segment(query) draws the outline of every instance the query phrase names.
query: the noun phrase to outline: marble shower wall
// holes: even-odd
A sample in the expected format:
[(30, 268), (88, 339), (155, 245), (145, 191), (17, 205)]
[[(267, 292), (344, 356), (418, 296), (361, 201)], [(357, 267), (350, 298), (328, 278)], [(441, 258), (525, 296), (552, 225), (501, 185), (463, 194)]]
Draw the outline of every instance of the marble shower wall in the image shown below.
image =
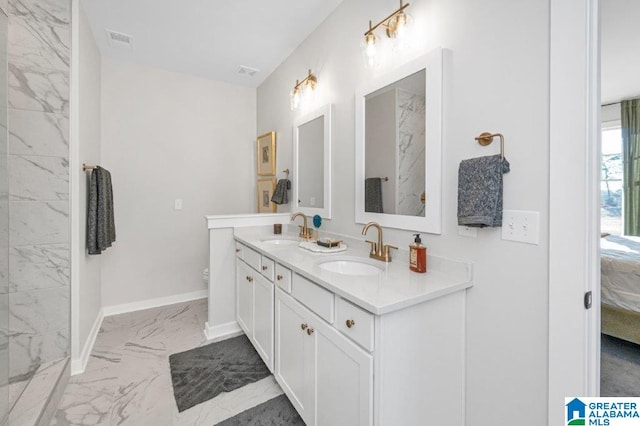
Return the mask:
[(8, 102), (9, 246), (9, 353), (10, 381), (15, 382), (29, 377), (41, 363), (69, 356), (70, 346), (70, 270), (69, 163), (69, 76), (71, 29), (71, 0), (8, 0), (9, 30), (8, 66), (9, 72)]
[(7, 148), (8, 142), (7, 119), (7, 53), (8, 21), (6, 1), (0, 0), (0, 424), (6, 416), (9, 406), (8, 365), (8, 321), (9, 317), (8, 306), (9, 297), (8, 292), (8, 255), (9, 251), (8, 228), (9, 211), (8, 206), (8, 167)]
[(397, 203), (396, 214), (415, 216), (425, 216), (424, 205), (421, 200), (421, 196), (425, 191), (425, 96), (417, 94), (401, 89), (397, 89), (396, 96), (398, 127), (398, 140)]

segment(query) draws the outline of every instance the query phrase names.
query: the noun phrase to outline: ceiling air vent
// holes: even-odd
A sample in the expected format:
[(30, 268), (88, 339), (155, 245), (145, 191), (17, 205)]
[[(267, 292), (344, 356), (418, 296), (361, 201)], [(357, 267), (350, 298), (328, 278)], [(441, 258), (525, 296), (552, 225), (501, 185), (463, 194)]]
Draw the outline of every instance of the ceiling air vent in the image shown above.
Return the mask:
[(133, 46), (133, 37), (124, 33), (118, 32), (112, 30), (106, 29), (107, 38), (110, 46), (117, 48), (123, 49), (132, 50)]
[(247, 66), (241, 65), (238, 70), (237, 73), (238, 75), (249, 78), (254, 77), (259, 71), (259, 69), (252, 68)]

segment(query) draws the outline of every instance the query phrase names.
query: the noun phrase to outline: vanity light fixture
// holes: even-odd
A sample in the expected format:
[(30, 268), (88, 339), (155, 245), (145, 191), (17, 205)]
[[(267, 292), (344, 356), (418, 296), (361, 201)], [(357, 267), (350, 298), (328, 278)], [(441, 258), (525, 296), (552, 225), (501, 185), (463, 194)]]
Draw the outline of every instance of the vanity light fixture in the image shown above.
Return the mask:
[(400, 0), (400, 7), (391, 14), (373, 26), (371, 19), (369, 22), (369, 28), (364, 34), (365, 38), (362, 45), (367, 65), (370, 67), (376, 66), (377, 45), (378, 39), (374, 32), (379, 26), (384, 26), (387, 37), (396, 40), (398, 46), (401, 47), (405, 44), (407, 36), (407, 28), (412, 20), (410, 15), (404, 11), (410, 4), (405, 4)]
[(316, 88), (317, 83), (317, 79), (315, 75), (314, 76), (309, 68), (308, 74), (302, 81), (296, 80), (296, 83), (290, 95), (290, 100), (291, 110), (294, 111), (299, 109), (304, 102), (308, 103), (314, 92)]

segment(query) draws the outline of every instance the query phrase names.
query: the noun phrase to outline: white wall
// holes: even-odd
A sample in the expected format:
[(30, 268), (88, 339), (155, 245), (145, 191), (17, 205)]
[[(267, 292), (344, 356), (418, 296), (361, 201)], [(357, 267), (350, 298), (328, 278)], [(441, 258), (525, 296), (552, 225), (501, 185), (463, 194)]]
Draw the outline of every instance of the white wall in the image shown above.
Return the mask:
[(324, 208), (324, 179), (318, 177), (323, 176), (324, 170), (324, 166), (322, 160), (324, 156), (324, 116), (322, 116), (298, 126), (298, 167), (305, 172), (297, 178), (303, 183), (299, 186), (298, 191), (299, 205), (303, 207), (311, 207)]
[[(81, 5), (79, 16), (79, 69), (78, 73), (79, 89), (78, 124), (79, 135), (78, 148), (80, 161), (90, 165), (101, 164), (101, 56), (94, 38), (87, 18)], [(78, 211), (79, 225), (78, 239), (74, 242), (79, 246), (79, 257), (76, 271), (79, 275), (79, 283), (77, 301), (78, 301), (79, 349), (83, 348), (102, 306), (101, 279), (101, 256), (88, 256), (86, 249), (86, 223), (89, 174), (78, 169), (79, 177)]]
[(397, 178), (396, 167), (397, 163), (396, 154), (396, 141), (397, 137), (396, 124), (396, 90), (390, 90), (367, 100), (365, 107), (367, 111), (367, 118), (365, 122), (365, 134), (369, 136), (365, 149), (365, 178), (388, 177), (388, 181), (382, 181), (382, 199), (383, 213), (396, 214), (396, 196)]
[[(117, 240), (102, 256), (103, 307), (198, 291), (207, 289), (200, 275), (208, 262), (208, 235), (204, 215), (255, 211), (255, 174), (256, 90), (114, 60), (104, 57), (102, 72), (102, 165), (112, 172)], [(174, 199), (183, 199), (183, 211), (174, 211)]]
[[(510, 424), (516, 417), (522, 425), (547, 424), (548, 293), (549, 122), (549, 2), (515, 1), (434, 0), (412, 2), (409, 11), (414, 17), (416, 28), (415, 48), (424, 51), (440, 46), (447, 48), (445, 78), (443, 161), (443, 235), (424, 235), (423, 240), (431, 253), (474, 262), (474, 286), (467, 294), (467, 425)], [(369, 20), (382, 19), (398, 5), (390, 0), (347, 0), (258, 88), (258, 132), (278, 130), (280, 155), (287, 154), (294, 114), (288, 109), (288, 94), (296, 78), (309, 68), (318, 76), (318, 103), (335, 103), (333, 166), (333, 220), (323, 223), (327, 230), (358, 236), (363, 225), (354, 223), (354, 93), (359, 85), (373, 78), (376, 73), (364, 70), (360, 42)], [(462, 159), (496, 153), (497, 146), (481, 147), (472, 139), (483, 131), (501, 132), (505, 135), (506, 155), (511, 164), (511, 172), (505, 176), (504, 207), (508, 209), (534, 210), (540, 212), (540, 244), (536, 246), (501, 241), (499, 229), (481, 229), (476, 239), (457, 236), (457, 168)], [(406, 247), (412, 241), (411, 232), (385, 229), (386, 243)]]
[(605, 104), (631, 98), (640, 97), (640, 80), (638, 76), (640, 72), (640, 57), (636, 54), (637, 47), (640, 43), (640, 29), (636, 23), (640, 14), (640, 2), (625, 0), (607, 0), (600, 2), (601, 30), (601, 81), (602, 103)]

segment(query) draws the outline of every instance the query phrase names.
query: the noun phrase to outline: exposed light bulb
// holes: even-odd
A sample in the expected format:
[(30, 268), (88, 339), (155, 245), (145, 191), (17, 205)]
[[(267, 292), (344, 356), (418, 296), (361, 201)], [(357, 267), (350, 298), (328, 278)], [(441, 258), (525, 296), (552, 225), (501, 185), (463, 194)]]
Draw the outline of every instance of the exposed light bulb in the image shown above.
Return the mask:
[(300, 105), (301, 99), (300, 89), (296, 86), (292, 91), (290, 95), (290, 102), (291, 110), (294, 111), (298, 109)]
[(365, 50), (365, 54), (369, 57), (374, 57), (376, 54), (376, 38), (374, 34), (371, 33), (366, 36), (365, 43), (366, 45)]
[(411, 15), (401, 11), (393, 20), (392, 26), (392, 33), (390, 36), (393, 40), (394, 50), (399, 51), (407, 50), (411, 48), (411, 29), (413, 18)]
[(366, 62), (369, 67), (375, 66), (376, 62), (377, 49), (376, 42), (376, 37), (374, 33), (369, 33), (365, 36), (364, 49), (364, 53)]
[(400, 12), (396, 17), (396, 21), (395, 25), (396, 31), (396, 37), (401, 39), (407, 36), (407, 16), (404, 12)]

